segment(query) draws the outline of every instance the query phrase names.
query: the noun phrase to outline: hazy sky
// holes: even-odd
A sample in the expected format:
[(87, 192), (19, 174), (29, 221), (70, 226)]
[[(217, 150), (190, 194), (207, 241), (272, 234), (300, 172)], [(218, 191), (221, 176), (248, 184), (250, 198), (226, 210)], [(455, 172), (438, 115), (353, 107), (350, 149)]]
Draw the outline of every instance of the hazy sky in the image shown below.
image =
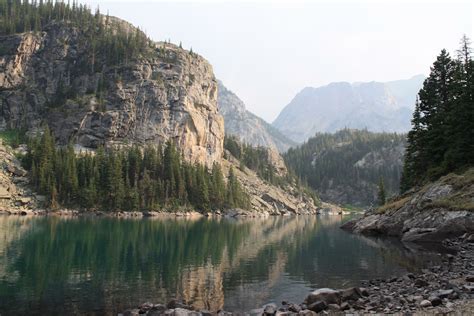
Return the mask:
[(463, 33), (472, 38), (473, 30), (474, 5), (468, 1), (318, 1), (314, 2), (257, 0), (253, 1), (147, 1), (117, 0), (99, 1), (87, 0), (81, 2), (90, 4), (94, 9), (98, 4), (102, 12), (122, 18), (144, 29), (151, 38), (157, 41), (167, 39), (175, 43), (182, 42), (185, 48), (189, 48), (205, 57), (213, 65), (216, 76), (242, 99), (251, 111), (271, 122), (285, 105), (289, 103), (296, 93), (306, 86), (320, 86), (336, 81), (384, 81), (408, 78), (419, 73), (428, 74), (430, 66), (441, 49), (446, 48), (454, 54)]

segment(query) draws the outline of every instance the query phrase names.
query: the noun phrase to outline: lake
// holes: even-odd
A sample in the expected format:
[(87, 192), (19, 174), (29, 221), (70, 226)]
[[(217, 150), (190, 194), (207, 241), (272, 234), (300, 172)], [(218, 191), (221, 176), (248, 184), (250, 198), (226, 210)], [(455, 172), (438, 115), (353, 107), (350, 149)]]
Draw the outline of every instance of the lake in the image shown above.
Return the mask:
[(301, 303), (311, 289), (322, 287), (340, 288), (358, 284), (361, 280), (398, 275), (417, 270), (438, 257), (435, 253), (425, 252), (421, 255), (416, 249), (400, 245), (397, 241), (373, 239), (352, 235), (339, 229), (342, 216), (319, 216), (273, 217), (262, 219), (192, 219), (178, 218), (144, 219), (32, 217), (0, 216), (0, 314), (64, 314), (115, 315), (119, 312), (147, 301), (165, 303), (172, 298), (180, 298), (200, 309), (238, 311), (247, 311), (271, 302), (279, 303), (283, 300)]

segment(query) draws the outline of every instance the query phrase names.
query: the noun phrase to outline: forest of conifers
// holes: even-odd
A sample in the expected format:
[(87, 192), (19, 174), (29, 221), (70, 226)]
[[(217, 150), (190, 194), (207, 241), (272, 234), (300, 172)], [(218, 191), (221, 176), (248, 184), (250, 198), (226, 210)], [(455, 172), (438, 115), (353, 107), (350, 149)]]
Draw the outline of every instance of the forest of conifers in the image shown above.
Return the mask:
[(73, 25), (79, 28), (83, 33), (87, 39), (86, 43), (90, 46), (89, 69), (94, 69), (94, 65), (99, 57), (106, 65), (117, 65), (147, 53), (151, 43), (149, 39), (143, 32), (138, 29), (134, 32), (129, 32), (118, 24), (111, 28), (111, 20), (108, 15), (106, 16), (101, 15), (99, 9), (93, 14), (87, 6), (78, 3), (74, 1), (66, 3), (62, 1), (44, 0), (0, 0), (0, 34), (6, 35), (31, 31), (40, 32), (51, 22), (63, 22), (67, 21), (67, 25)]
[(97, 208), (114, 211), (119, 210), (131, 211), (142, 210), (175, 209), (180, 207), (206, 210), (238, 207), (249, 208), (249, 197), (239, 183), (232, 168), (226, 183), (219, 164), (214, 164), (211, 170), (200, 164), (192, 164), (185, 161), (172, 142), (167, 142), (164, 146), (146, 147), (143, 151), (136, 147), (118, 150), (99, 148), (95, 154), (88, 153), (76, 154), (71, 144), (65, 148), (57, 148), (52, 134), (47, 128), (42, 136), (30, 141), (27, 154), (23, 159), (25, 167), (30, 171), (31, 180), (38, 193), (45, 195), (51, 208), (63, 206)]
[[(336, 190), (352, 188), (356, 191), (369, 189), (365, 184), (376, 186), (383, 180), (385, 188), (391, 196), (398, 191), (402, 166), (397, 160), (398, 151), (403, 151), (406, 135), (393, 133), (373, 133), (366, 130), (357, 130), (345, 129), (333, 134), (327, 133), (317, 134), (301, 146), (290, 149), (284, 156), (287, 165), (312, 188), (319, 192), (325, 192), (332, 189)], [(373, 164), (369, 161), (363, 165), (356, 165), (367, 155), (373, 155), (378, 164)], [(358, 200), (366, 205), (377, 202), (373, 199), (365, 198), (361, 195)]]
[(427, 181), (435, 180), (441, 176), (454, 171), (460, 171), (474, 164), (474, 63), (472, 59), (470, 43), (468, 38), (464, 35), (456, 58), (453, 58), (443, 49), (431, 68), (431, 72), (419, 93), (412, 121), (413, 128), (408, 134), (407, 147), (401, 187), (402, 192), (423, 184)]

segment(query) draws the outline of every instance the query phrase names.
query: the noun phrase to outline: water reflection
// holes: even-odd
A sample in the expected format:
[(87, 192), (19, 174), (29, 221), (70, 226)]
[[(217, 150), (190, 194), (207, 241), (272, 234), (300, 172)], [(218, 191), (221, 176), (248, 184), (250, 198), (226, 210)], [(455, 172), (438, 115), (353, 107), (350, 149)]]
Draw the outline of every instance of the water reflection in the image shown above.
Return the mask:
[(348, 234), (338, 228), (341, 218), (336, 216), (320, 217), (295, 217), (274, 217), (266, 219), (233, 220), (225, 219), (151, 219), (43, 218), (0, 217), (0, 313), (61, 314), (79, 313), (111, 315), (144, 301), (164, 302), (173, 297), (181, 298), (198, 308), (237, 310), (249, 310), (271, 301), (292, 300), (300, 302), (312, 287), (340, 287), (358, 283), (362, 279), (386, 276), (420, 268), (429, 256), (420, 256), (414, 251), (395, 242), (369, 239)]

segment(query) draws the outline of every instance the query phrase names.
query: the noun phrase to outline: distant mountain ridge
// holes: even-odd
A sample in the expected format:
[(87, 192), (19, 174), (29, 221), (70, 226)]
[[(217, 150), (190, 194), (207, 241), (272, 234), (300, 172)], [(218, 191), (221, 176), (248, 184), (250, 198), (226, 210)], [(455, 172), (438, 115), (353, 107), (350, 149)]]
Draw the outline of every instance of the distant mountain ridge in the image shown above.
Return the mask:
[(344, 128), (359, 129), (367, 129), (374, 132), (406, 132), (411, 128), (410, 122), (416, 96), (425, 78), (422, 74), (409, 79), (386, 82), (349, 83), (345, 82), (339, 82), (316, 88), (307, 87), (297, 94), (293, 99), (282, 111), (272, 125), (289, 138), (297, 142), (302, 142), (320, 132), (335, 132)]
[(219, 111), (223, 115), (225, 124), (225, 134), (237, 136), (241, 141), (256, 146), (261, 146), (275, 149), (283, 153), (291, 147), (297, 144), (285, 136), (269, 123), (247, 110), (242, 100), (234, 93), (225, 87), (221, 81), (218, 81), (218, 94), (217, 99)]

